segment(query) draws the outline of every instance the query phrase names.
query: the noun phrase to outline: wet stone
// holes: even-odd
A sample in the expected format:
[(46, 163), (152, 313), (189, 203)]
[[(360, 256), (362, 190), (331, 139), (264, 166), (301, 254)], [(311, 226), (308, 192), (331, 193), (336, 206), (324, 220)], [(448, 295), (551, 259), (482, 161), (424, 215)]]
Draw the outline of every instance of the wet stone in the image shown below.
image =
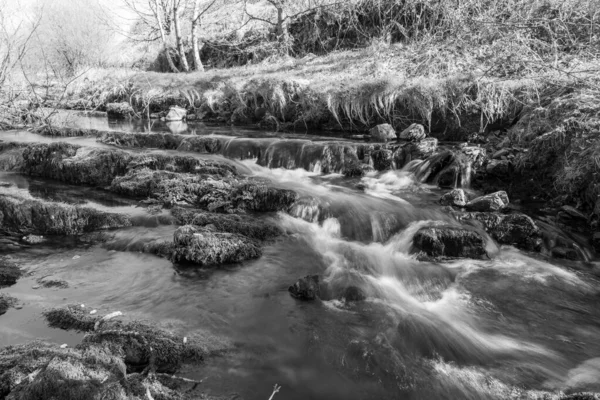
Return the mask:
[(398, 138), (402, 140), (411, 141), (419, 141), (424, 139), (427, 135), (424, 127), (420, 124), (413, 123), (407, 128), (398, 134)]
[(232, 233), (214, 232), (209, 229), (187, 225), (177, 229), (174, 235), (174, 246), (172, 256), (172, 261), (177, 262), (188, 262), (200, 265), (215, 265), (240, 262), (246, 260), (260, 257), (261, 253), (261, 249), (254, 240), (242, 235)]
[(430, 257), (451, 258), (470, 258), (481, 259), (488, 258), (485, 248), (486, 244), (485, 238), (475, 231), (457, 227), (449, 226), (440, 226), (438, 227), (428, 227), (420, 229), (415, 235), (413, 239), (414, 252), (418, 253), (421, 252)]
[(489, 211), (499, 211), (507, 207), (509, 203), (508, 194), (504, 191), (500, 191), (494, 193), (478, 197), (472, 200), (465, 205), (466, 209), (472, 211), (488, 212)]
[(6, 313), (7, 312), (9, 308), (13, 307), (16, 303), (16, 299), (10, 296), (0, 293), (0, 316)]
[(374, 151), (371, 155), (371, 160), (372, 158), (374, 168), (378, 171), (383, 171), (388, 170), (392, 168), (392, 160), (393, 162), (392, 156), (393, 152), (391, 150), (382, 149)]
[(46, 239), (42, 236), (40, 235), (36, 235), (30, 234), (23, 237), (22, 240), (24, 242), (31, 245), (43, 243), (45, 240)]
[(351, 302), (357, 302), (362, 301), (366, 299), (366, 295), (362, 289), (356, 286), (348, 286), (344, 291), (342, 295), (342, 298), (346, 300), (344, 301)]
[(314, 300), (319, 298), (320, 292), (320, 287), (319, 285), (320, 279), (318, 275), (308, 275), (307, 277), (301, 278), (293, 285), (288, 288), (288, 290), (293, 297), (300, 300)]
[(577, 250), (573, 248), (564, 247), (558, 246), (551, 249), (551, 255), (556, 258), (571, 260), (575, 261), (580, 259), (580, 256)]
[(466, 194), (463, 189), (455, 189), (443, 195), (440, 200), (440, 204), (444, 206), (449, 206), (464, 207), (468, 200)]

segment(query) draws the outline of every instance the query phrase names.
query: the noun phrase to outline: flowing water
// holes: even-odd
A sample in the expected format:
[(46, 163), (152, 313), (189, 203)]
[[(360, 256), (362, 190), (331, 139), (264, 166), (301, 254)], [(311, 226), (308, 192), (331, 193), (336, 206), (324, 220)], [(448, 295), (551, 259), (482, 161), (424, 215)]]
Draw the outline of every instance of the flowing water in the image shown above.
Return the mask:
[[(600, 391), (600, 269), (595, 262), (568, 262), (500, 246), (487, 238), (492, 260), (461, 260), (442, 264), (418, 261), (409, 253), (412, 236), (421, 226), (454, 222), (437, 203), (442, 190), (420, 183), (408, 169), (371, 174), (361, 179), (298, 169), (267, 168), (257, 165), (256, 160), (228, 160), (243, 173), (268, 179), (276, 186), (296, 190), (302, 198), (290, 212), (260, 215), (280, 225), (286, 233), (266, 246), (262, 258), (219, 268), (197, 268), (175, 265), (166, 260), (136, 251), (146, 242), (171, 237), (176, 227), (168, 212), (152, 214), (132, 201), (102, 191), (3, 172), (0, 178), (37, 197), (96, 207), (136, 216), (136, 226), (107, 233), (100, 240), (94, 235), (74, 239), (54, 238), (42, 245), (25, 246), (4, 238), (0, 246), (30, 272), (14, 286), (3, 290), (20, 300), (21, 306), (0, 317), (0, 345), (20, 343), (39, 337), (75, 346), (82, 336), (47, 327), (39, 314), (43, 308), (79, 302), (102, 312), (121, 311), (131, 317), (151, 320), (192, 333), (210, 333), (231, 342), (233, 349), (210, 359), (203, 365), (182, 371), (183, 376), (201, 380), (206, 393), (250, 400), (269, 399), (274, 383), (283, 386), (276, 399), (503, 399), (545, 391)], [(350, 285), (360, 287), (368, 297), (363, 303), (340, 300), (300, 302), (288, 295), (288, 286), (307, 274), (322, 274), (334, 300)], [(21, 132), (2, 133), (1, 140), (32, 141), (56, 140)], [(43, 288), (36, 282), (43, 275), (68, 281), (69, 288)], [(69, 138), (71, 142), (84, 145), (105, 146), (87, 138)], [(247, 137), (260, 135), (233, 131), (229, 135)], [(223, 156), (194, 154), (224, 160)]]

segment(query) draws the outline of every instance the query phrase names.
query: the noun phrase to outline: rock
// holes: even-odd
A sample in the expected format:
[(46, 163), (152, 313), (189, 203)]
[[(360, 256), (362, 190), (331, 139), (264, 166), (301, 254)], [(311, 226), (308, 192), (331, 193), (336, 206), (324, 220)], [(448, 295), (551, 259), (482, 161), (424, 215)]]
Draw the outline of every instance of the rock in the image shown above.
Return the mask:
[(438, 186), (441, 188), (453, 188), (458, 187), (462, 185), (462, 177), (461, 175), (462, 169), (459, 163), (455, 162), (445, 168), (438, 174), (437, 179)]
[(350, 162), (345, 165), (341, 172), (345, 177), (362, 177), (371, 172), (376, 171), (371, 165), (355, 161), (356, 162)]
[(508, 196), (504, 190), (475, 198), (466, 204), (465, 208), (470, 211), (478, 211), (482, 212), (493, 211), (499, 211), (507, 207), (509, 203)]
[(6, 259), (0, 259), (0, 287), (13, 286), (17, 281), (23, 274), (20, 268), (14, 263)]
[(320, 288), (319, 283), (320, 279), (318, 275), (308, 275), (307, 277), (301, 278), (293, 285), (288, 288), (289, 291), (292, 296), (300, 300), (314, 300), (318, 298), (320, 294)]
[(507, 160), (498, 160), (494, 159), (489, 161), (486, 167), (486, 173), (492, 176), (499, 178), (508, 178), (510, 174), (512, 169), (512, 165), (511, 161)]
[(507, 156), (510, 154), (510, 150), (509, 150), (505, 148), (501, 148), (501, 149), (495, 152), (492, 157), (494, 159), (503, 159), (501, 158)]
[(44, 237), (40, 235), (35, 235), (31, 234), (23, 237), (22, 239), (25, 243), (33, 245), (34, 244), (39, 244), (44, 242), (45, 241)]
[(347, 302), (355, 302), (362, 301), (366, 299), (366, 296), (364, 292), (361, 288), (354, 286), (348, 286), (344, 291), (342, 295), (342, 298)]
[(210, 213), (197, 210), (193, 210), (176, 207), (171, 211), (179, 224), (184, 225), (193, 225), (201, 227), (211, 225), (215, 227), (217, 231), (240, 234), (258, 240), (267, 240), (278, 236), (283, 233), (279, 227), (259, 219), (244, 215)]
[(43, 315), (47, 321), (50, 327), (68, 330), (73, 330), (83, 332), (89, 332), (94, 330), (96, 322), (100, 320), (101, 316), (90, 316), (85, 310), (85, 308), (78, 305), (70, 305), (63, 307), (50, 309), (43, 312)]
[(463, 189), (455, 189), (443, 195), (440, 200), (440, 204), (445, 206), (449, 206), (464, 207), (468, 200), (466, 194)]
[(108, 103), (106, 106), (106, 111), (109, 118), (122, 119), (133, 116), (135, 113), (132, 106), (126, 102), (119, 103)]
[(393, 152), (391, 150), (382, 149), (374, 151), (371, 155), (371, 160), (372, 158), (374, 168), (378, 171), (382, 171), (387, 170), (392, 168), (392, 156)]
[(371, 128), (369, 132), (372, 138), (381, 141), (396, 140), (396, 132), (393, 127), (389, 124), (381, 124)]
[(428, 227), (420, 229), (415, 235), (413, 239), (413, 245), (416, 252), (421, 252), (431, 257), (441, 258), (450, 257), (452, 258), (461, 257), (481, 259), (488, 258), (485, 248), (486, 244), (485, 238), (475, 231), (452, 226), (441, 226), (437, 227)]
[(59, 278), (52, 276), (45, 276), (47, 277), (42, 277), (37, 280), (37, 283), (46, 288), (62, 288), (60, 289), (68, 288), (69, 286), (68, 282)]
[(484, 212), (472, 212), (456, 215), (457, 219), (462, 222), (471, 221), (478, 221), (489, 235), (500, 244), (512, 245), (518, 248), (531, 251), (540, 251), (542, 246), (542, 238), (541, 231), (531, 217), (521, 213), (503, 214)]
[(558, 246), (551, 249), (551, 255), (556, 258), (565, 259), (576, 261), (580, 259), (579, 253), (578, 253), (577, 249)]
[(176, 106), (171, 106), (168, 113), (165, 118), (165, 121), (169, 122), (170, 121), (181, 121), (185, 119), (187, 114), (187, 110), (184, 108)]
[(174, 247), (172, 257), (172, 261), (177, 262), (185, 261), (201, 265), (213, 265), (240, 262), (246, 260), (260, 257), (261, 253), (261, 249), (255, 241), (245, 236), (231, 233), (213, 232), (208, 229), (187, 225), (177, 229), (174, 234)]
[(74, 235), (97, 230), (116, 228), (131, 226), (131, 222), (126, 215), (109, 213), (92, 208), (75, 206), (57, 202), (49, 202), (28, 197), (24, 194), (1, 194), (0, 199), (0, 223), (5, 230), (23, 234), (35, 233), (42, 234)]
[(463, 146), (461, 149), (462, 153), (466, 156), (472, 168), (476, 170), (482, 166), (486, 159), (486, 150), (479, 146)]
[(419, 159), (423, 160), (433, 155), (438, 147), (438, 140), (435, 138), (426, 138), (420, 141), (407, 143), (400, 147), (394, 152), (393, 157), (394, 162), (397, 169), (401, 169), (403, 167), (410, 161)]
[(407, 128), (398, 134), (398, 138), (402, 140), (413, 141), (419, 141), (425, 139), (426, 135), (425, 128), (420, 124), (413, 123)]
[[(8, 311), (9, 308), (13, 307), (16, 303), (16, 299), (7, 295), (0, 293), (0, 316), (4, 314)], [(0, 390), (0, 394), (1, 396), (1, 392)]]

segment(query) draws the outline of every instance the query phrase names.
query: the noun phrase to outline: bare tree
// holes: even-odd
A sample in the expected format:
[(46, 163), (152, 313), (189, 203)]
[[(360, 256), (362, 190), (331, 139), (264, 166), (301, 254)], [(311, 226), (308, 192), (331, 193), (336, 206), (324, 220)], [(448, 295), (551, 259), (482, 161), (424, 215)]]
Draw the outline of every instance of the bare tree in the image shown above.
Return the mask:
[(203, 47), (203, 43), (200, 43), (200, 23), (203, 16), (216, 6), (218, 0), (212, 0), (208, 1), (202, 0), (195, 0), (194, 9), (191, 24), (191, 35), (192, 49), (194, 60), (194, 66), (196, 71), (205, 71), (200, 56), (200, 51)]
[(276, 13), (276, 19), (268, 16), (260, 16), (249, 11), (248, 5), (257, 3), (256, 1), (248, 0), (244, 0), (244, 11), (250, 20), (254, 20), (261, 21), (269, 25), (273, 26), (278, 40), (287, 47), (289, 43), (289, 31), (288, 26), (290, 21), (300, 16), (321, 8), (334, 6), (345, 3), (344, 1), (326, 0), (264, 0), (264, 4), (273, 9)]
[(25, 20), (18, 21), (13, 29), (10, 28), (9, 17), (5, 14), (5, 10), (0, 2), (0, 90), (14, 69), (23, 59), (28, 51), (30, 42), (36, 31), (39, 27), (41, 19), (41, 12), (35, 20), (29, 22)]
[(189, 72), (190, 69), (187, 60), (186, 54), (183, 43), (181, 30), (181, 26), (179, 18), (180, 9), (185, 7), (185, 0), (182, 4), (182, 0), (172, 0), (172, 6), (173, 18), (175, 34), (177, 50), (179, 55), (180, 61), (182, 67), (185, 72)]

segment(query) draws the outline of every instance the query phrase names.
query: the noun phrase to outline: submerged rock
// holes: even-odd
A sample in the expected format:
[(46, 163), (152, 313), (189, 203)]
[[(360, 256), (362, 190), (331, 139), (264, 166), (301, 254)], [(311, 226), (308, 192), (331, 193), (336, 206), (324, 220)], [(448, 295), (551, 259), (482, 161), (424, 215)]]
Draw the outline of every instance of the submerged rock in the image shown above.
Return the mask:
[(443, 195), (440, 199), (440, 204), (445, 206), (449, 206), (464, 207), (467, 203), (468, 199), (463, 189), (455, 189)]
[(369, 132), (372, 138), (381, 141), (396, 140), (396, 132), (393, 127), (389, 124), (381, 124), (371, 128)]
[(19, 278), (23, 275), (23, 271), (14, 263), (4, 258), (5, 259), (0, 259), (0, 287), (11, 286), (15, 284)]
[(96, 230), (117, 228), (131, 226), (131, 222), (126, 215), (109, 213), (86, 207), (74, 206), (62, 203), (48, 202), (15, 194), (1, 194), (0, 199), (0, 225), (5, 231), (23, 234), (33, 233), (41, 234), (75, 235)]
[(349, 286), (343, 291), (342, 298), (347, 302), (355, 302), (362, 301), (366, 299), (366, 295), (362, 289), (356, 286)]
[(576, 261), (581, 259), (579, 252), (574, 248), (565, 247), (561, 246), (557, 246), (557, 247), (552, 248), (551, 253), (552, 256), (556, 258), (565, 259)]
[(407, 128), (398, 134), (398, 138), (402, 140), (413, 141), (419, 141), (424, 139), (427, 135), (424, 128), (422, 124), (413, 123)]
[(486, 242), (485, 238), (475, 231), (452, 226), (441, 226), (437, 227), (428, 227), (420, 229), (415, 235), (413, 239), (413, 244), (415, 252), (421, 252), (430, 257), (439, 257), (443, 258), (448, 257), (454, 258), (458, 257), (482, 259), (488, 258), (487, 253), (485, 248)]
[(509, 199), (507, 193), (504, 191), (497, 192), (475, 198), (466, 204), (465, 208), (470, 211), (477, 211), (484, 212), (495, 211), (499, 211), (507, 207), (509, 203)]
[(314, 300), (319, 298), (320, 292), (320, 287), (319, 283), (320, 279), (318, 275), (310, 275), (299, 279), (296, 283), (288, 288), (288, 290), (292, 296), (300, 300)]
[(215, 232), (209, 229), (187, 225), (177, 229), (174, 235), (174, 247), (172, 256), (172, 260), (176, 262), (185, 261), (201, 265), (214, 265), (240, 262), (246, 260), (260, 257), (261, 253), (261, 249), (255, 241), (245, 236), (233, 233)]
[(485, 212), (473, 212), (469, 213), (457, 214), (457, 219), (462, 222), (469, 221), (478, 221), (489, 235), (500, 244), (512, 245), (521, 249), (533, 251), (540, 251), (542, 244), (542, 236), (540, 230), (533, 220), (529, 216), (520, 213), (504, 214)]

